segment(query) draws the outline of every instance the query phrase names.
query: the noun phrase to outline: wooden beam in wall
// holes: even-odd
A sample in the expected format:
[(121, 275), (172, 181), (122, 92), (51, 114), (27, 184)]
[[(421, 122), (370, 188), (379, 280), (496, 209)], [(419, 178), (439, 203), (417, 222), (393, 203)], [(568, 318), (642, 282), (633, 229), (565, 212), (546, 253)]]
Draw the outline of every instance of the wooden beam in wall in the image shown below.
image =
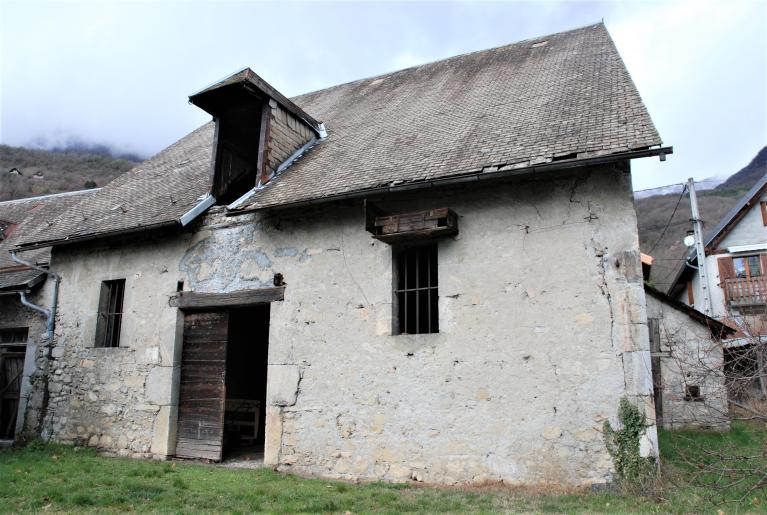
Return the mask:
[(170, 301), (170, 305), (182, 309), (197, 309), (246, 306), (266, 303), (283, 300), (285, 287), (274, 287), (272, 288), (263, 288), (247, 290), (240, 290), (224, 293), (203, 293), (191, 291), (183, 291), (171, 297)]

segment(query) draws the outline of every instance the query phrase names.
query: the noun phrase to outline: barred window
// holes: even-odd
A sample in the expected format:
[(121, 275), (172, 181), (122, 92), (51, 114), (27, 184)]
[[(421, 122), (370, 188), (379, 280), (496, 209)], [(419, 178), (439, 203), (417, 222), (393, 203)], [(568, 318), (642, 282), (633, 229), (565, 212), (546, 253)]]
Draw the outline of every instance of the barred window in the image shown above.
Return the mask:
[(119, 346), (125, 284), (125, 279), (119, 279), (117, 280), (103, 281), (100, 294), (95, 346), (98, 347), (117, 347)]
[(404, 248), (395, 253), (395, 313), (397, 320), (397, 334), (412, 334), (435, 333), (439, 332), (438, 313), (438, 276), (437, 243)]

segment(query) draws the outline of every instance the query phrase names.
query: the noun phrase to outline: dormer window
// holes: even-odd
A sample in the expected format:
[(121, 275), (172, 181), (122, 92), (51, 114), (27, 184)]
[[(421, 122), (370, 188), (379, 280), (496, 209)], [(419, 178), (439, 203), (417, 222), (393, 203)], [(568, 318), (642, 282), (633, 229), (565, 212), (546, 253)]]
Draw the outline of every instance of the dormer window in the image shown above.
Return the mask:
[(229, 204), (256, 186), (258, 179), (259, 143), (263, 103), (255, 103), (234, 108), (217, 118), (217, 147), (215, 155), (215, 168), (213, 184), (211, 193), (217, 199), (219, 204)]
[(191, 96), (189, 101), (212, 115), (216, 123), (216, 135), (211, 194), (216, 199), (216, 203), (229, 205), (260, 185), (264, 185), (300, 152), (319, 138), (323, 132), (320, 124), (291, 101), (282, 95), (248, 68)]
[(13, 223), (1, 220), (0, 221), (0, 242), (8, 237), (9, 237), (14, 227)]

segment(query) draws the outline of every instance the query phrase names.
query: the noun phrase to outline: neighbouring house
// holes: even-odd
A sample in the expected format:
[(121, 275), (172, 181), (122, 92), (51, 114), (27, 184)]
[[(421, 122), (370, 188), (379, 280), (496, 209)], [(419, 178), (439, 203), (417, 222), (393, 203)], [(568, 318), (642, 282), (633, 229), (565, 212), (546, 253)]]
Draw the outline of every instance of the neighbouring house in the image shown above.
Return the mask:
[[(44, 385), (38, 382), (47, 380), (47, 369), (37, 367), (45, 363), (45, 359), (37, 359), (39, 353), (48, 345), (48, 315), (42, 311), (50, 309), (54, 286), (45, 271), (50, 261), (50, 248), (43, 248), (26, 253), (24, 258), (31, 266), (14, 261), (9, 253), (22, 235), (56, 218), (65, 210), (86, 197), (85, 192), (74, 192), (0, 202), (0, 441), (11, 442), (24, 436), (21, 431), (25, 425), (29, 430), (28, 435), (38, 435), (41, 421), (36, 417), (44, 408)], [(25, 420), (27, 412), (31, 416)]]
[[(762, 353), (758, 351), (767, 341), (767, 175), (764, 175), (740, 200), (737, 204), (707, 235), (704, 240), (706, 285), (702, 282), (697, 257), (694, 250), (689, 253), (685, 262), (677, 274), (669, 290), (671, 296), (701, 311), (709, 311), (712, 317), (738, 329), (735, 337), (729, 340), (725, 354), (727, 360), (728, 378), (734, 380), (731, 394), (735, 397), (749, 395), (747, 391), (756, 390), (761, 397), (767, 395), (767, 387), (763, 374), (757, 371), (765, 369)], [(705, 306), (706, 291), (711, 305)], [(739, 387), (739, 383), (748, 383), (748, 388)]]
[(650, 424), (641, 444), (644, 456), (657, 453), (647, 319), (630, 170), (631, 159), (672, 153), (664, 147), (603, 23), (340, 85), (288, 99), (247, 68), (189, 98), (214, 119), (16, 243), (19, 254), (53, 246), (52, 268), (61, 278), (42, 437), (90, 445), (119, 455), (220, 459), (247, 451), (280, 470), (351, 479), (415, 480), (445, 484), (491, 481), (585, 485), (610, 482), (613, 468), (599, 429), (605, 419), (615, 420), (619, 400), (626, 395), (646, 413)]
[(724, 358), (722, 338), (732, 335), (735, 330), (687, 305), (650, 286), (645, 286), (655, 400), (656, 421), (659, 426), (671, 429), (696, 428), (727, 430), (730, 424), (728, 398), (724, 372)]

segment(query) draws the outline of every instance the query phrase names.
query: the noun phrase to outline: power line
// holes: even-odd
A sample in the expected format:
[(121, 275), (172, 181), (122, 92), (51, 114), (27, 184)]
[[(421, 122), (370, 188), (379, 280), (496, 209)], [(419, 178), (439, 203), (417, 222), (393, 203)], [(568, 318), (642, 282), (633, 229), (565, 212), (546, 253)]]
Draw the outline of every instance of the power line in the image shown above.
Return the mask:
[[(648, 191), (658, 190), (671, 187), (678, 186), (686, 187), (686, 183), (674, 183), (665, 185), (639, 190), (634, 190), (633, 193), (638, 193)], [(711, 183), (716, 183), (720, 184), (724, 182), (716, 179), (704, 179), (706, 180), (695, 181), (696, 184)]]
[(669, 226), (675, 215), (680, 204), (685, 192), (687, 188), (685, 184), (680, 194), (674, 209), (670, 217), (658, 239), (657, 239), (655, 243), (647, 253), (651, 255), (654, 250), (663, 238), (664, 237)]

